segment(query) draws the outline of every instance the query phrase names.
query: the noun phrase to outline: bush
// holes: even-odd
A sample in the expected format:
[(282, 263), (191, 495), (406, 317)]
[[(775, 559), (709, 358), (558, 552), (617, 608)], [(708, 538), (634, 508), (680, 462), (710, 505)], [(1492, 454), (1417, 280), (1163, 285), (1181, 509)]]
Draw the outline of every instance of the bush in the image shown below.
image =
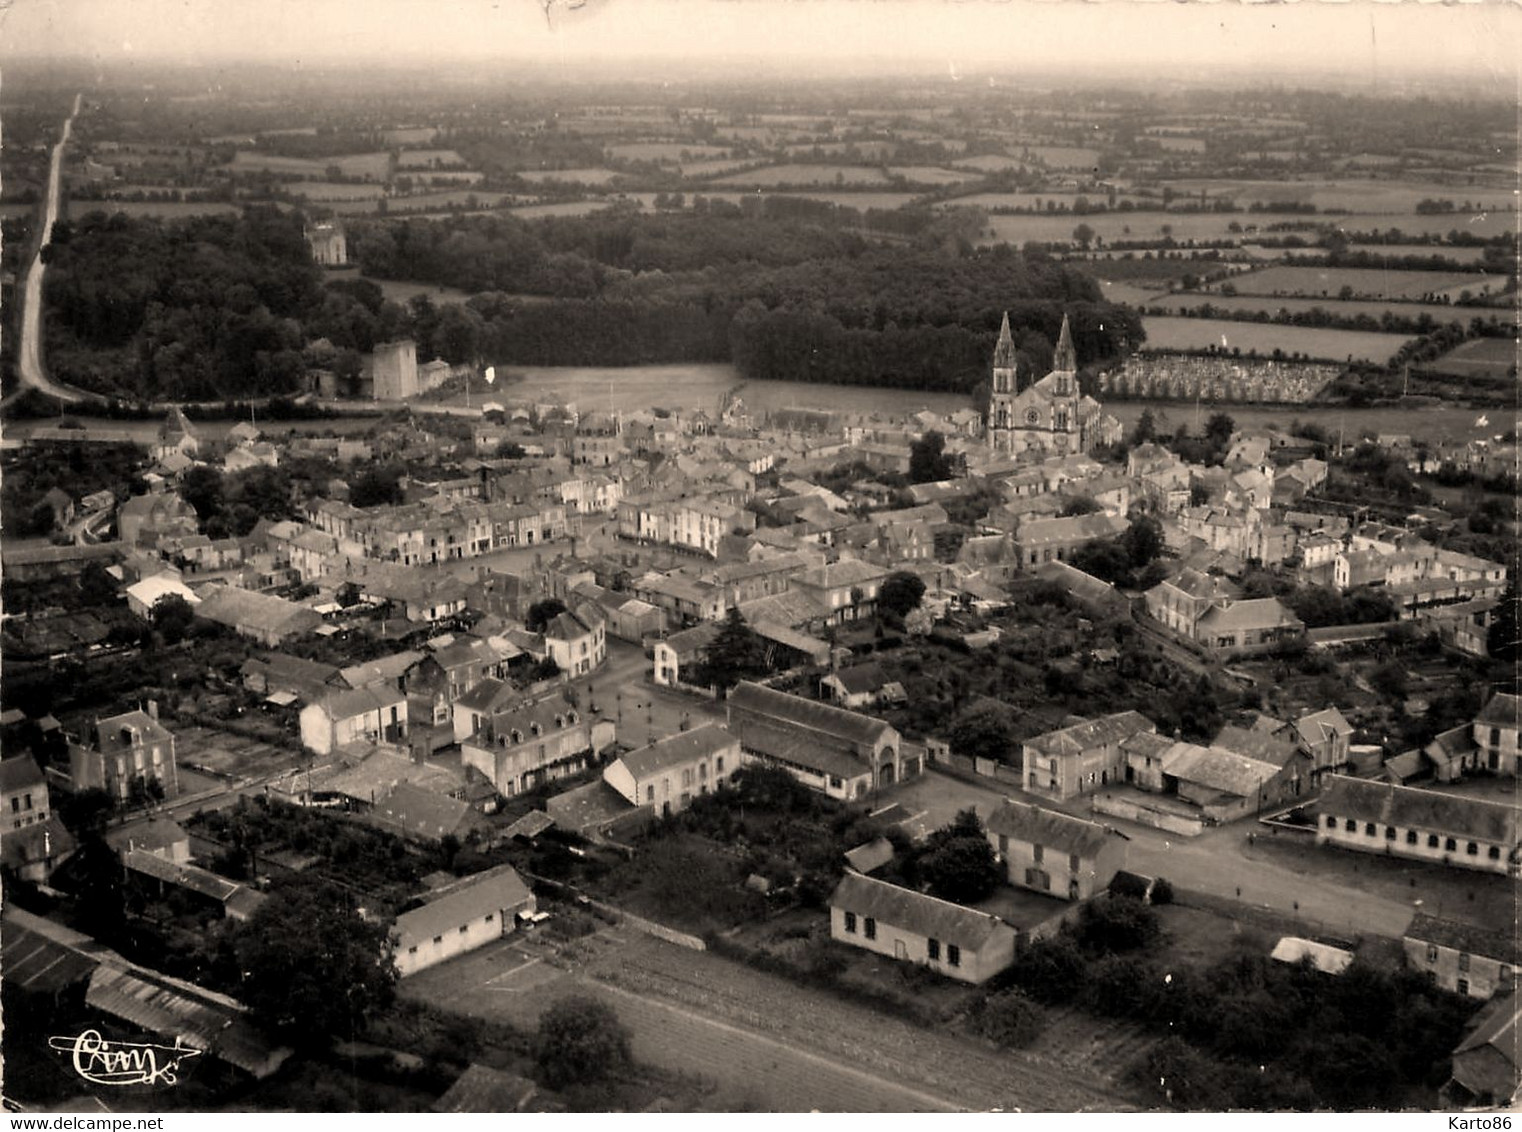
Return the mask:
[(1166, 905), (1174, 902), (1174, 891), (1170, 882), (1165, 878), (1159, 877), (1154, 882), (1150, 898), (1153, 905)]
[(604, 1080), (626, 1069), (631, 1062), (629, 1033), (610, 1006), (596, 999), (577, 996), (558, 1001), (542, 1015), (534, 1044), (534, 1054), (542, 1082), (552, 1088), (560, 1089), (572, 1084)]
[(1042, 1008), (1019, 990), (1012, 989), (995, 993), (980, 1001), (972, 1014), (972, 1024), (975, 1032), (1005, 1048), (1021, 1048), (1031, 1045), (1044, 1031), (1046, 1019)]
[(1056, 1005), (1071, 1002), (1081, 992), (1085, 971), (1084, 957), (1070, 937), (1062, 933), (1054, 938), (1040, 940), (1023, 948), (1017, 956), (1014, 966), (1005, 973), (1008, 982), (1024, 990), (1039, 1002), (1050, 1005)]
[(1077, 938), (1084, 948), (1099, 954), (1137, 950), (1151, 943), (1160, 934), (1160, 925), (1156, 913), (1138, 900), (1122, 896), (1111, 896), (1092, 901), (1085, 906), (1077, 927)]

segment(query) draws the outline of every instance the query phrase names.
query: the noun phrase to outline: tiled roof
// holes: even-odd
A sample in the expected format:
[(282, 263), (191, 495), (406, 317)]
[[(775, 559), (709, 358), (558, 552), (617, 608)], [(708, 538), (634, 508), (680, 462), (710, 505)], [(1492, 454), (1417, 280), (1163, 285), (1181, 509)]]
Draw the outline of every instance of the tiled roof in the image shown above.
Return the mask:
[(1419, 911), (1414, 916), (1405, 933), (1404, 938), (1451, 948), (1461, 952), (1494, 959), (1515, 966), (1522, 961), (1522, 944), (1515, 931), (1498, 931), (1451, 919), (1435, 916)]
[(1500, 727), (1519, 728), (1522, 724), (1522, 699), (1516, 695), (1507, 693), (1496, 693), (1485, 705), (1475, 719), (1476, 723)]
[(470, 1064), (445, 1093), (434, 1102), (431, 1110), (437, 1113), (501, 1113), (520, 1112), (534, 1096), (537, 1088), (534, 1082), (510, 1073), (477, 1064)]
[(0, 793), (10, 793), (23, 791), (29, 787), (45, 787), (46, 781), (44, 775), (33, 757), (29, 753), (0, 760)]
[(434, 937), (495, 912), (509, 915), (521, 905), (532, 898), (532, 894), (514, 869), (508, 864), (465, 879), (460, 884), (441, 890), (425, 904), (395, 918), (396, 948), (401, 951), (412, 945), (429, 941)]
[(1030, 843), (1050, 847), (1059, 851), (1084, 857), (1095, 856), (1114, 834), (1104, 826), (1032, 804), (1022, 804), (1007, 800), (989, 818), (986, 824), (987, 831)]
[(877, 920), (884, 927), (897, 927), (971, 951), (977, 951), (998, 933), (1012, 933), (1013, 929), (995, 916), (858, 874), (848, 873), (842, 879), (830, 897), (829, 905)]
[(618, 759), (637, 781), (666, 769), (683, 766), (739, 745), (738, 739), (722, 726), (715, 723), (672, 735), (653, 744), (625, 754)]
[(1049, 755), (1078, 754), (1109, 743), (1119, 743), (1140, 731), (1152, 732), (1156, 729), (1154, 724), (1136, 711), (1125, 711), (1086, 721), (1025, 740), (1025, 744)]
[(1212, 746), (1208, 748), (1185, 742), (1178, 742), (1163, 755), (1163, 772), (1182, 781), (1241, 798), (1253, 797), (1265, 783), (1273, 779), (1283, 769), (1278, 765)]
[(1438, 832), (1513, 846), (1519, 843), (1518, 812), (1513, 806), (1467, 798), (1434, 790), (1377, 783), (1339, 775), (1331, 777), (1317, 808), (1323, 814), (1408, 828)]
[(870, 747), (892, 729), (887, 723), (872, 717), (781, 692), (747, 681), (739, 684), (729, 696), (730, 718), (735, 718), (737, 708), (742, 717), (764, 717), (798, 729), (816, 732), (862, 746)]
[(451, 834), (459, 834), (473, 823), (473, 814), (469, 806), (463, 801), (403, 780), (394, 786), (385, 795), (377, 798), (368, 816), (374, 823), (418, 837), (436, 839)]

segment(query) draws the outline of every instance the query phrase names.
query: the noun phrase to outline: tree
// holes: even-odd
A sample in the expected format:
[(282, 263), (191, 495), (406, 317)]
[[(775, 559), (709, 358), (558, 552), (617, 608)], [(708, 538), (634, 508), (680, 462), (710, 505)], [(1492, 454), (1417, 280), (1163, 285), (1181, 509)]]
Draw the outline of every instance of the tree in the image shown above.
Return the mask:
[(1087, 250), (1094, 239), (1096, 233), (1094, 229), (1085, 223), (1081, 223), (1072, 231), (1072, 236), (1082, 249)]
[(747, 624), (738, 607), (730, 607), (697, 672), (699, 682), (726, 691), (742, 680), (764, 673), (767, 669), (761, 640)]
[(1161, 553), (1164, 545), (1164, 539), (1161, 527), (1157, 520), (1149, 516), (1142, 515), (1132, 520), (1127, 530), (1120, 535), (1119, 541), (1126, 552), (1133, 570), (1140, 571), (1157, 559)]
[(969, 808), (959, 812), (950, 824), (935, 831), (927, 839), (925, 849), (912, 863), (910, 871), (927, 885), (935, 896), (958, 903), (971, 904), (987, 898), (1005, 879), (983, 825), (975, 810)]
[(149, 612), (154, 629), (160, 633), (166, 643), (173, 644), (182, 640), (190, 630), (195, 618), (194, 608), (179, 594), (166, 594), (156, 601)]
[(1157, 437), (1155, 419), (1150, 409), (1144, 409), (1140, 415), (1131, 435), (1131, 444), (1139, 445), (1153, 441)]
[(573, 1084), (601, 1081), (626, 1071), (631, 1063), (630, 1034), (611, 1007), (593, 997), (576, 996), (560, 1000), (542, 1014), (533, 1045), (534, 1055), (541, 1081), (550, 1088), (561, 1089)]
[(1013, 710), (1003, 703), (993, 700), (984, 700), (966, 708), (956, 716), (951, 725), (948, 737), (951, 748), (955, 753), (968, 757), (1007, 761), (1018, 751), (1017, 730)]
[(877, 598), (877, 607), (885, 613), (905, 617), (919, 606), (926, 588), (925, 583), (915, 574), (905, 571), (896, 571), (888, 576), (880, 586)]
[(1086, 904), (1078, 924), (1077, 935), (1080, 943), (1095, 952), (1103, 954), (1140, 949), (1153, 941), (1160, 932), (1160, 925), (1156, 912), (1138, 900), (1124, 897), (1112, 897)]
[(1217, 412), (1207, 420), (1204, 432), (1205, 436), (1215, 448), (1223, 450), (1229, 445), (1231, 438), (1235, 431), (1235, 422), (1231, 416), (1223, 412)]
[(1487, 640), (1487, 651), (1492, 658), (1510, 663), (1517, 659), (1519, 650), (1519, 598), (1516, 566), (1514, 565), (1488, 631)]
[(1073, 517), (1096, 513), (1102, 510), (1101, 505), (1091, 497), (1086, 495), (1080, 495), (1070, 498), (1060, 511), (1061, 517)]
[(567, 611), (566, 605), (557, 598), (548, 598), (534, 604), (528, 609), (525, 621), (528, 631), (535, 633), (541, 633), (554, 618)]
[(1031, 1045), (1044, 1029), (1045, 1019), (1042, 1008), (1016, 988), (991, 994), (976, 1007), (973, 1014), (973, 1023), (978, 1033), (1005, 1048), (1020, 1048)]
[(244, 980), (241, 996), (251, 1010), (254, 1020), (273, 1036), (301, 1046), (320, 1046), (333, 1036), (351, 1036), (363, 1031), (374, 1014), (391, 1002), (397, 975), (391, 952), (390, 922), (364, 917), (352, 893), (324, 880), (298, 876), (272, 893), (235, 936), (233, 946)]
[(911, 445), (909, 477), (911, 483), (921, 483), (942, 481), (951, 478), (951, 464), (944, 452), (945, 438), (939, 431), (931, 430)]

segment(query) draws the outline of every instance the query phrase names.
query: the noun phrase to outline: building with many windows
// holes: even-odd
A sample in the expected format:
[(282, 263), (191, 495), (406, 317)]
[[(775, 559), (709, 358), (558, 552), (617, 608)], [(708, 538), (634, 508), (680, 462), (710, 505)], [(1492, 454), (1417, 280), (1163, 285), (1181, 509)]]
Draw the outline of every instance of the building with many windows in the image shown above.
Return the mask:
[(849, 871), (839, 883), (829, 899), (831, 939), (907, 963), (922, 965), (946, 977), (978, 985), (1012, 965), (1018, 932), (999, 917)]
[(1522, 827), (1516, 807), (1432, 790), (1392, 785), (1336, 775), (1328, 777), (1326, 789), (1318, 803), (1317, 844), (1517, 876), (1522, 862)]

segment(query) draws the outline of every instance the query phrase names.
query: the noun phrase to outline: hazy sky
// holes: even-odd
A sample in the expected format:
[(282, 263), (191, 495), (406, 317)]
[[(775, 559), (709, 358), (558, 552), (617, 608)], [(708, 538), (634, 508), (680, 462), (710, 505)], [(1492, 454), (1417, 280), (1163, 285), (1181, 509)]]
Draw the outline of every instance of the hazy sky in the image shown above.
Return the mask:
[(873, 58), (970, 70), (1068, 67), (1077, 74), (1102, 79), (1106, 68), (1151, 69), (1162, 81), (1205, 64), (1268, 76), (1310, 70), (1395, 80), (1404, 75), (1452, 74), (1495, 84), (1499, 94), (1515, 95), (1522, 52), (1522, 7), (1508, 0), (1449, 5), (1408, 2), (1291, 3), (1037, 0), (14, 0), (0, 14), (0, 49), (7, 55), (57, 54), (100, 58), (101, 62), (168, 57), (209, 61), (237, 58), (313, 63), (381, 57), (401, 61), (530, 57), (568, 66), (676, 55), (703, 61), (750, 58), (803, 62)]

